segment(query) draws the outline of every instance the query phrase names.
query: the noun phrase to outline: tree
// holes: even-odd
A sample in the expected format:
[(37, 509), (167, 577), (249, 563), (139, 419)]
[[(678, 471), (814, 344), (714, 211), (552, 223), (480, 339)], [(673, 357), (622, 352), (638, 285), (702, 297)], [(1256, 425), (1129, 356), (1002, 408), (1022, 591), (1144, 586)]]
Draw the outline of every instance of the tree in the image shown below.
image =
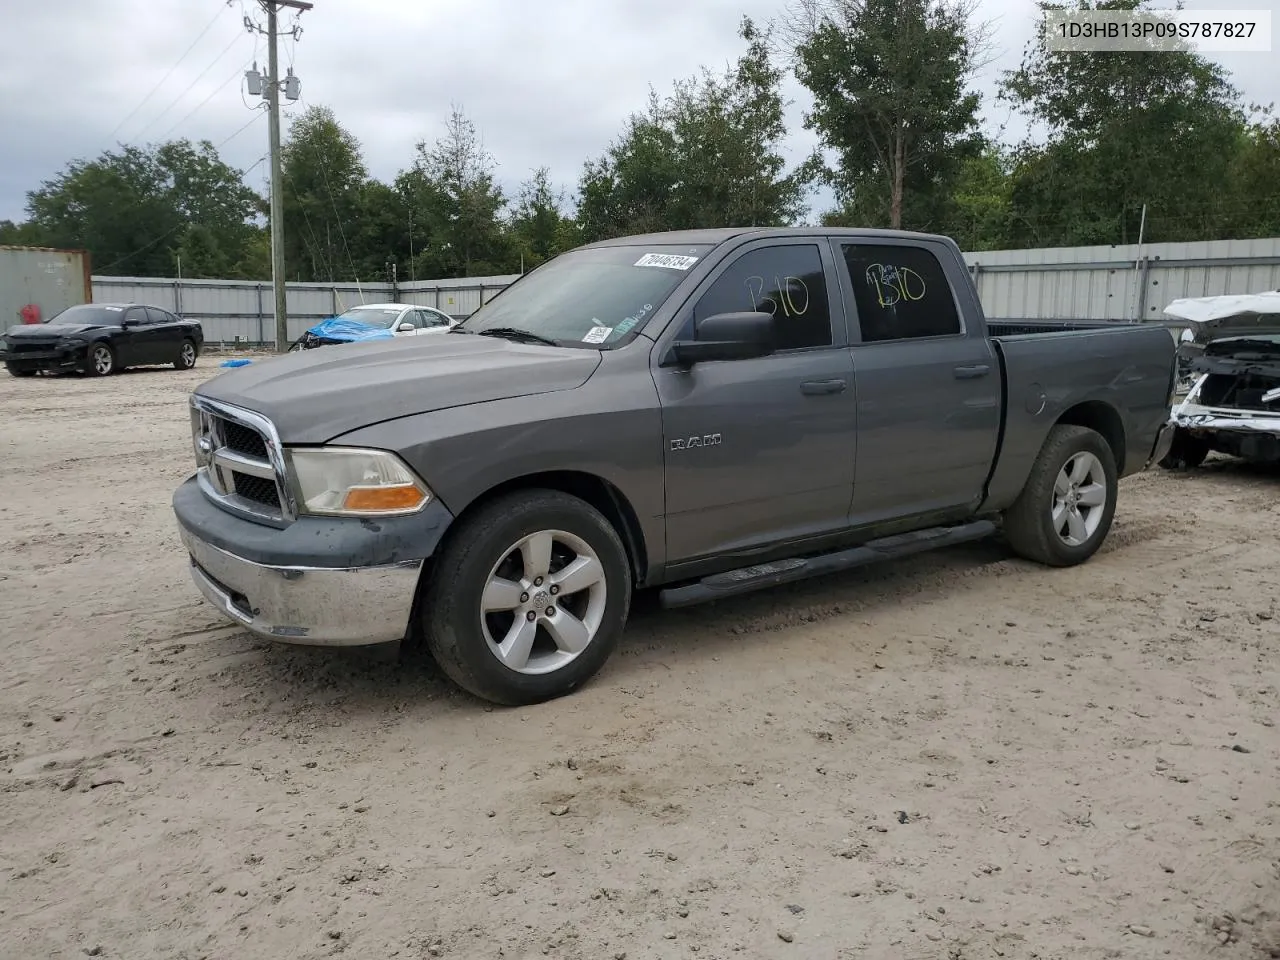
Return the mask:
[[(1029, 140), (1019, 150), (1013, 196), (1016, 220), (1025, 226), (1019, 241), (1053, 246), (1135, 242), (1144, 203), (1148, 208), (1146, 238), (1152, 240), (1198, 239), (1227, 229), (1233, 202), (1224, 196), (1236, 152), (1246, 143), (1246, 114), (1222, 67), (1192, 51), (1087, 53), (1049, 50), (1042, 31), (1026, 49), (1021, 67), (1005, 74), (1003, 95), (1045, 132), (1043, 143)], [(1146, 0), (1074, 0), (1066, 5), (1040, 3), (1040, 10), (1149, 10)]]
[(984, 46), (984, 27), (974, 24), (972, 0), (802, 0), (790, 18), (797, 78), (814, 95), (814, 108), (806, 115), (806, 127), (818, 133), (824, 146), (835, 152), (837, 166), (824, 171), (824, 179), (834, 188), (842, 209), (833, 219), (902, 226), (929, 227), (966, 160), (977, 155), (983, 146), (976, 119), (981, 97), (968, 89)]
[(571, 247), (575, 239), (571, 219), (564, 216), (565, 192), (552, 186), (549, 168), (541, 167), (534, 171), (532, 177), (523, 184), (509, 222), (509, 228), (516, 256), (520, 258), (525, 269), (530, 269)]
[(965, 251), (999, 249), (1005, 247), (1011, 231), (1012, 205), (1012, 160), (1007, 151), (992, 144), (977, 155), (964, 160), (956, 178), (948, 211), (941, 232), (953, 237)]
[(705, 68), (695, 77), (677, 81), (666, 98), (651, 91), (647, 112), (630, 116), (622, 136), (611, 144), (602, 157), (587, 162), (580, 181), (579, 223), (586, 239), (660, 230), (725, 226), (773, 226), (791, 223), (804, 212), (804, 171), (787, 172), (781, 146), (786, 134), (780, 71), (770, 60), (770, 34), (743, 17), (738, 35), (748, 46), (736, 63), (719, 76)]
[(490, 273), (506, 258), (506, 244), (499, 216), (507, 201), (494, 180), (495, 161), (484, 145), (475, 125), (459, 106), (454, 106), (445, 125), (445, 133), (431, 145), (421, 141), (417, 146), (418, 156), (411, 174), (403, 180), (408, 195), (414, 198), (416, 211), (427, 229), (432, 257), (444, 267), (447, 275), (469, 276)]
[(368, 177), (357, 138), (339, 124), (330, 108), (313, 104), (292, 123), (281, 155), (284, 185), (283, 196), (286, 275), (310, 280), (357, 280), (356, 252), (352, 249), (348, 233), (360, 219), (365, 188)]
[(1280, 194), (1276, 191), (1280, 180), (1280, 120), (1266, 112), (1261, 119), (1250, 124), (1243, 136), (1239, 151), (1234, 156), (1229, 178), (1230, 192), (1235, 208), (1228, 236), (1244, 238), (1280, 236)]
[(207, 140), (195, 145), (184, 139), (153, 147), (124, 146), (117, 152), (106, 151), (94, 161), (74, 160), (58, 175), (28, 194), (26, 234), (47, 245), (90, 249), (96, 272), (107, 274), (167, 275), (175, 269), (175, 256), (191, 225), (199, 224), (207, 233), (200, 242), (222, 250), (230, 264), (238, 261), (254, 237), (258, 197), (243, 184), (243, 173), (225, 164)]

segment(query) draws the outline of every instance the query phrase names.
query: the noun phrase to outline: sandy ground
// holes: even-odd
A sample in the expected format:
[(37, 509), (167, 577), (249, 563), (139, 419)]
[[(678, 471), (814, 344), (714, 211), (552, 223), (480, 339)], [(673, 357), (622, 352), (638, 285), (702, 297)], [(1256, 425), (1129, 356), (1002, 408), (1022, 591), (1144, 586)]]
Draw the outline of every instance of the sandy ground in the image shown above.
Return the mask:
[(224, 624), (190, 586), (168, 500), (192, 468), (184, 394), (217, 365), (205, 358), (194, 372), (136, 371), (106, 380), (0, 378), (0, 956), (16, 958), (446, 957), (561, 958), (1259, 958), (1280, 956), (1280, 563), (1280, 476), (1221, 462), (1185, 477), (1154, 472), (1125, 481), (1115, 530), (1105, 550), (1084, 567), (1056, 572), (1011, 559), (998, 544), (982, 544), (680, 613), (640, 608), (614, 661), (576, 696), (528, 710), (492, 709), (454, 690), (430, 667), (402, 668), (380, 651), (322, 651), (268, 645)]

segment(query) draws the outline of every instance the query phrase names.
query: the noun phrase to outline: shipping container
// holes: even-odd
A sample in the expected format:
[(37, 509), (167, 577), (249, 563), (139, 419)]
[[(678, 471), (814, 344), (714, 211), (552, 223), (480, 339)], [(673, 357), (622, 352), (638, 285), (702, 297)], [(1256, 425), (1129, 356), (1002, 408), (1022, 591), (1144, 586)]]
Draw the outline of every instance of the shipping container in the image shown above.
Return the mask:
[(0, 245), (0, 331), (31, 320), (45, 321), (71, 306), (92, 302), (92, 290), (90, 256), (88, 251)]

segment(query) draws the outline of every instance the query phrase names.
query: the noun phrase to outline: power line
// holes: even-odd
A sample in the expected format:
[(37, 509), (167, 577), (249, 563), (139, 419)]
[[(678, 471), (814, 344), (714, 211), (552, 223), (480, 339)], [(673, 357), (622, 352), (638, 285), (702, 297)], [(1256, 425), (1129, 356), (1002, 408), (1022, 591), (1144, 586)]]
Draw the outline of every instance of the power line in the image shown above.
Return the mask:
[(243, 125), (234, 132), (215, 145), (215, 150), (220, 150), (225, 144), (229, 142), (260, 119), (264, 115), (259, 112), (255, 112), (253, 116)]
[(184, 52), (147, 94), (111, 132), (108, 136), (108, 140), (112, 139), (115, 135), (157, 91), (169, 78), (211, 28), (221, 15), (222, 11), (218, 10)]
[(205, 98), (183, 117), (166, 130), (160, 139), (165, 139), (175, 130), (188, 120), (216, 95), (228, 86), (230, 82), (242, 76), (243, 72), (253, 60), (246, 60), (217, 87), (208, 94)]
[(207, 65), (175, 99), (150, 121), (141, 128), (135, 135), (134, 140), (140, 140), (144, 132), (148, 129), (182, 100), (208, 72), (222, 60), (240, 38), (238, 33), (223, 49), (214, 60)]

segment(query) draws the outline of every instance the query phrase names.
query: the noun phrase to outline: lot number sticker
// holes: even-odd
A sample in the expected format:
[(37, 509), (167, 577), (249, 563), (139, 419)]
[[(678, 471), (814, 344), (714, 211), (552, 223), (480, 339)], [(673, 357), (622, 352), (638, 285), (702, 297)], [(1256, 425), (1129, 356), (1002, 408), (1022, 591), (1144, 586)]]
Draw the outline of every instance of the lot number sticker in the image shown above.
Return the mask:
[(583, 343), (597, 344), (605, 342), (609, 336), (613, 332), (612, 328), (603, 326), (593, 326), (582, 339)]
[(659, 254), (649, 253), (641, 257), (634, 265), (640, 267), (661, 267), (685, 271), (694, 265), (700, 258), (692, 256)]

